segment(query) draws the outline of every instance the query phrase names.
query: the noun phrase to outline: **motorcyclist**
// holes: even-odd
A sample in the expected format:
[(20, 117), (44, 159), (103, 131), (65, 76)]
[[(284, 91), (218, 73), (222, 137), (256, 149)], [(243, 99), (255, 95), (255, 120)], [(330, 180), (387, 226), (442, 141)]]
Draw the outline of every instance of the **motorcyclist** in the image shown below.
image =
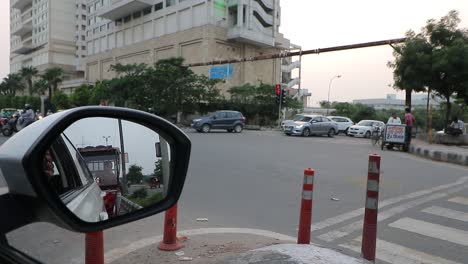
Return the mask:
[(26, 109), (21, 113), (20, 118), (18, 121), (19, 125), (23, 128), (34, 122), (36, 117), (31, 105), (29, 104), (25, 104), (24, 108)]

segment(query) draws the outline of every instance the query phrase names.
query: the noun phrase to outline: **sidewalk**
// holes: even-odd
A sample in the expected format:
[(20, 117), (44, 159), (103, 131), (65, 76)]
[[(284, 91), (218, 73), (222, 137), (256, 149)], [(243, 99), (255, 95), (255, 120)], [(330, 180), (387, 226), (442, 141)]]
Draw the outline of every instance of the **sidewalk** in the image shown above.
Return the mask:
[[(111, 264), (124, 264), (137, 263), (141, 264), (160, 263), (179, 263), (204, 264), (246, 264), (250, 263), (265, 264), (269, 263), (274, 264), (349, 264), (368, 263), (367, 261), (348, 256), (331, 249), (324, 248), (316, 245), (296, 245), (291, 239), (281, 240), (265, 236), (250, 234), (240, 234), (232, 233), (216, 234), (200, 234), (189, 237), (183, 242), (184, 247), (178, 251), (166, 252), (157, 249), (157, 242), (137, 249), (119, 258), (112, 261), (112, 257), (108, 258), (108, 254), (106, 252), (106, 263)], [(179, 233), (183, 235), (183, 231)]]
[(451, 146), (439, 144), (430, 144), (424, 141), (416, 139), (412, 139), (410, 147), (409, 152), (422, 157), (428, 158), (433, 160), (447, 162), (462, 165), (468, 166), (468, 147), (464, 146)]

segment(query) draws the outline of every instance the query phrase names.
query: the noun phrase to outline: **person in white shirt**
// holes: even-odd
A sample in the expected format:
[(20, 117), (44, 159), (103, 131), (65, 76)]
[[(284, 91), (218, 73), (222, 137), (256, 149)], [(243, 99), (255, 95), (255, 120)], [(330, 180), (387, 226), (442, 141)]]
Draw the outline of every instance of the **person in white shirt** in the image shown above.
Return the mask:
[(401, 120), (400, 119), (395, 112), (393, 113), (392, 114), (392, 115), (388, 120), (387, 124), (401, 124)]
[(454, 135), (455, 136), (463, 134), (464, 126), (464, 122), (460, 120), (456, 117), (455, 116), (452, 120), (452, 122), (447, 128), (445, 132), (446, 132), (446, 134)]

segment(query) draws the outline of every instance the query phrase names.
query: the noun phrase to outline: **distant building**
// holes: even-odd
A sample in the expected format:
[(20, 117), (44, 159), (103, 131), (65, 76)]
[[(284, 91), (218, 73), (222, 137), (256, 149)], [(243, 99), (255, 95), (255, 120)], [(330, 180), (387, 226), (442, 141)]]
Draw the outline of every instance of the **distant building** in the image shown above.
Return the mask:
[[(361, 104), (366, 105), (372, 107), (376, 109), (387, 109), (404, 110), (405, 106), (405, 99), (396, 99), (396, 94), (387, 94), (386, 98), (366, 99), (361, 99), (353, 100), (353, 104)], [(425, 108), (427, 105), (427, 94), (412, 94), (412, 100), (411, 104), (413, 108)], [(433, 107), (438, 107), (440, 104), (440, 99), (436, 97), (437, 98), (430, 98), (430, 102)]]

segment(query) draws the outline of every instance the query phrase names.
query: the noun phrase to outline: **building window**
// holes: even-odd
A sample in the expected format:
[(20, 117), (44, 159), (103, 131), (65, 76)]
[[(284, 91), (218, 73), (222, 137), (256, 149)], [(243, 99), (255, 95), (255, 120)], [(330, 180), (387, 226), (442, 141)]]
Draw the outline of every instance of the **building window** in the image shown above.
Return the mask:
[(152, 12), (152, 8), (150, 7), (143, 9), (143, 15), (147, 15), (151, 13)]
[(86, 20), (86, 15), (82, 15), (82, 20)]
[(131, 16), (127, 16), (125, 17), (124, 17), (123, 21), (124, 23), (128, 23), (131, 19)]
[(166, 7), (172, 6), (176, 4), (176, 0), (166, 0)]
[(83, 4), (81, 5), (83, 10), (86, 10), (86, 6), (87, 5)]
[(85, 36), (83, 34), (81, 37), (81, 40), (85, 41)]
[(82, 51), (83, 50), (86, 50), (86, 46), (81, 46)]
[(134, 13), (133, 14), (133, 19), (137, 19), (137, 18), (141, 17), (141, 12), (136, 12)]
[(160, 10), (163, 9), (163, 3), (161, 2), (155, 5), (155, 12)]
[(86, 30), (86, 26), (84, 25), (81, 26), (82, 30)]
[(118, 26), (120, 26), (122, 23), (122, 19), (119, 19), (115, 21), (115, 25)]
[(101, 33), (102, 32), (106, 30), (106, 25), (101, 25), (100, 28)]
[(94, 28), (93, 30), (93, 34), (96, 34), (98, 32), (99, 28)]

